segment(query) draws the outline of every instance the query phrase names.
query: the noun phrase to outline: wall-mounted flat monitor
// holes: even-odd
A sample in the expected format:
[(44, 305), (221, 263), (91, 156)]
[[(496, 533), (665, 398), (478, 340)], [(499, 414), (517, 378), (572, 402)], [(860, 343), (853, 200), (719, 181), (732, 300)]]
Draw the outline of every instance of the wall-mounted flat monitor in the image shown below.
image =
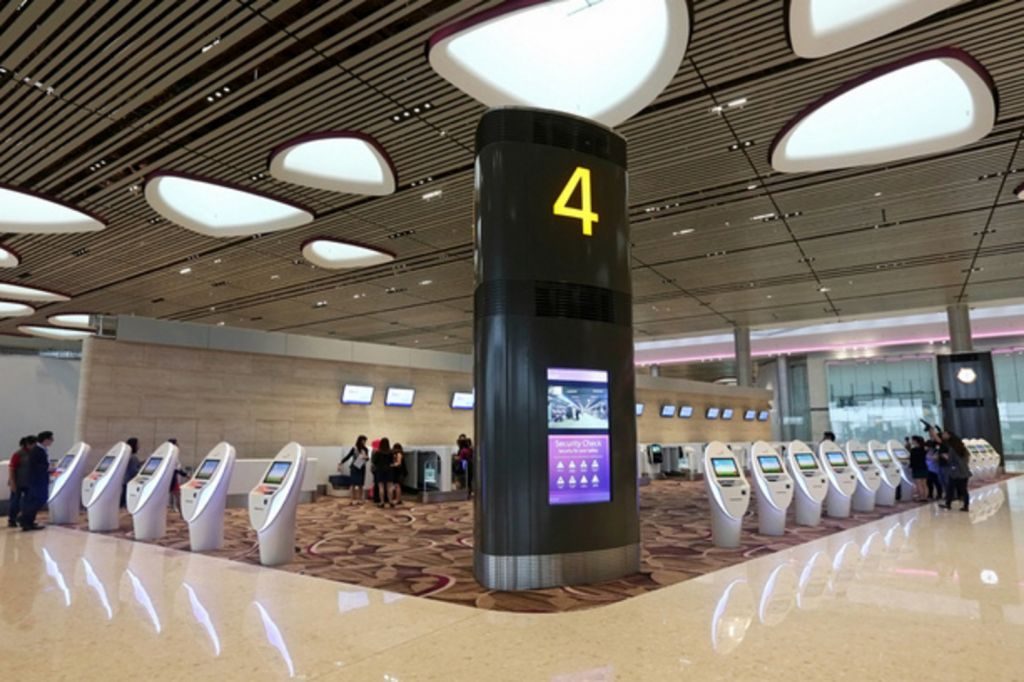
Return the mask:
[(846, 467), (846, 461), (845, 457), (842, 453), (833, 451), (831, 452), (827, 452), (826, 456), (831, 466), (836, 467)]
[(735, 460), (731, 457), (718, 458), (712, 457), (711, 462), (715, 475), (719, 478), (738, 478), (740, 474)]
[(370, 386), (346, 384), (343, 389), (341, 400), (342, 404), (367, 405), (371, 405), (374, 393), (374, 387)]
[(754, 421), (757, 414), (755, 410), (746, 410), (743, 417), (744, 421)]
[(95, 472), (100, 473), (105, 472), (112, 464), (115, 458), (114, 456), (104, 456), (96, 467)]
[(162, 457), (150, 457), (146, 462), (139, 474), (143, 476), (150, 476), (154, 474), (162, 461)]
[(219, 463), (219, 460), (215, 459), (206, 459), (201, 464), (194, 478), (198, 480), (207, 480), (211, 478)]
[(692, 417), (693, 413), (693, 407), (689, 405), (684, 405), (679, 408), (679, 417), (681, 418), (688, 419)]
[(761, 410), (758, 415), (758, 421), (765, 422), (763, 421), (768, 421), (770, 415), (770, 411), (766, 410)]
[(470, 410), (474, 409), (475, 403), (475, 393), (471, 392), (453, 392), (451, 400), (451, 408), (459, 410)]
[(669, 418), (674, 417), (676, 413), (676, 409), (674, 405), (663, 405), (660, 410), (660, 416), (663, 418)]
[(794, 456), (794, 458), (800, 470), (814, 470), (818, 468), (817, 462), (814, 456), (809, 453), (799, 453)]
[(636, 403), (636, 408), (635, 415), (638, 417), (642, 416), (644, 412), (644, 407), (645, 407), (644, 403)]
[(716, 407), (710, 407), (706, 409), (705, 418), (709, 420), (715, 420), (719, 418), (720, 414), (720, 409)]
[(416, 393), (415, 389), (406, 388), (388, 387), (385, 398), (385, 405), (391, 407), (412, 407)]
[(278, 461), (273, 463), (266, 473), (262, 483), (272, 485), (280, 485), (283, 481), (288, 471), (291, 466), (291, 462), (287, 461)]
[(870, 457), (866, 451), (853, 451), (852, 454), (854, 459), (857, 464), (863, 465), (867, 465), (871, 463)]
[(721, 419), (726, 420), (731, 420), (734, 414), (734, 410), (731, 408), (724, 408), (721, 412)]

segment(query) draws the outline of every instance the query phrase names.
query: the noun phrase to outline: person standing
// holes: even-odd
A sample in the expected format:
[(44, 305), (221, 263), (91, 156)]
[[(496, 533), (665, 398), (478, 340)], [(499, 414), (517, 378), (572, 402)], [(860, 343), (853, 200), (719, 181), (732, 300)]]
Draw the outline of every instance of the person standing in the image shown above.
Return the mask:
[(340, 473), (345, 462), (352, 462), (349, 466), (349, 473), (351, 498), (350, 505), (362, 505), (364, 501), (364, 493), (366, 466), (369, 459), (369, 454), (366, 444), (367, 439), (366, 435), (360, 435), (355, 444), (339, 464), (338, 469)]
[(939, 500), (943, 500), (943, 487), (939, 477), (940, 473), (940, 469), (938, 445), (934, 440), (928, 440), (926, 447), (926, 462), (928, 471), (927, 482), (927, 491), (929, 500), (935, 499)]
[(915, 499), (920, 500), (924, 500), (928, 492), (926, 486), (929, 473), (927, 459), (927, 453), (924, 439), (920, 436), (916, 435), (912, 437), (909, 451), (911, 475), (914, 482), (915, 494)]
[(949, 446), (949, 485), (947, 489), (945, 508), (950, 510), (953, 499), (958, 499), (962, 501), (961, 511), (969, 511), (970, 496), (968, 490), (968, 483), (971, 475), (969, 463), (970, 459), (970, 453), (960, 438), (951, 432), (944, 430), (943, 436)]
[(384, 508), (388, 502), (388, 490), (391, 474), (391, 465), (393, 458), (389, 438), (380, 438), (379, 444), (372, 454), (371, 461), (373, 469), (375, 488), (375, 501), (378, 507)]
[(401, 499), (402, 485), (406, 475), (407, 469), (404, 458), (404, 450), (401, 444), (396, 443), (393, 447), (389, 481), (390, 495), (389, 499), (391, 507), (394, 507), (402, 505)]
[(48, 449), (53, 444), (53, 434), (49, 431), (43, 431), (37, 437), (37, 442), (27, 457), (22, 458), (19, 463), (19, 485), (25, 484), (26, 494), (20, 520), (20, 524), (23, 532), (39, 530), (44, 527), (36, 523), (36, 517), (38, 513), (46, 503), (50, 480), (49, 471), (50, 467)]
[(138, 454), (139, 449), (138, 438), (132, 436), (124, 442), (130, 447), (131, 451), (123, 479), (120, 506), (125, 509), (127, 500), (127, 483), (137, 475), (141, 467), (141, 463)]
[(20, 439), (18, 450), (13, 453), (9, 461), (9, 482), (10, 496), (8, 518), (8, 527), (14, 528), (18, 527), (18, 518), (22, 507), (24, 495), (24, 485), (19, 486), (18, 477), (18, 469), (22, 458), (27, 458), (36, 444), (36, 436), (29, 436)]
[(472, 497), (473, 491), (473, 478), (474, 474), (473, 467), (474, 453), (472, 440), (466, 436), (463, 440), (458, 456), (465, 482), (465, 486), (470, 497)]

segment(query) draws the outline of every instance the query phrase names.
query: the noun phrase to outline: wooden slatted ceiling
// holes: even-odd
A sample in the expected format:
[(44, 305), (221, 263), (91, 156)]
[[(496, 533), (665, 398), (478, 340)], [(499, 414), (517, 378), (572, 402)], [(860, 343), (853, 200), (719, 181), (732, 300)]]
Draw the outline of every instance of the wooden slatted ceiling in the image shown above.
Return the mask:
[[(309, 0), (136, 1), (131, 3), (0, 2), (0, 124), (0, 181), (58, 194), (109, 217), (111, 228), (91, 235), (5, 236), (2, 242), (21, 252), (25, 263), (0, 279), (65, 290), (78, 297), (70, 304), (46, 306), (39, 315), (82, 309), (325, 334), (407, 345), (465, 349), (472, 335), (472, 133), (484, 108), (434, 75), (423, 55), (424, 40), (438, 27), (465, 12), (494, 6), (498, 2), (419, 0), (316, 2)], [(735, 323), (768, 324), (824, 317), (831, 305), (816, 287), (825, 283), (841, 316), (954, 301), (976, 262), (966, 294), (971, 301), (1019, 295), (1022, 207), (996, 173), (1024, 166), (1024, 158), (1009, 159), (1024, 121), (1024, 82), (1017, 76), (1024, 39), (1024, 13), (1018, 1), (968, 2), (882, 40), (822, 60), (802, 61), (790, 53), (778, 0), (700, 0), (691, 48), (676, 77), (651, 106), (620, 129), (629, 138), (638, 335), (681, 334)], [(988, 67), (1000, 88), (1000, 120), (992, 135), (964, 151), (882, 167), (793, 176), (772, 173), (766, 159), (770, 138), (801, 107), (850, 78), (914, 51), (951, 43), (969, 50)], [(320, 217), (313, 225), (256, 239), (214, 240), (159, 221), (136, 189), (146, 173), (161, 167), (184, 170), (263, 189), (313, 207)], [(370, 199), (301, 188), (263, 177), (269, 148), (292, 136), (325, 127), (357, 129), (380, 138), (397, 163), (400, 190), (395, 196)], [(381, 245), (399, 254), (396, 264), (340, 274), (295, 263), (302, 240), (330, 234)], [(746, 96), (749, 105), (726, 115), (736, 138), (712, 104)], [(432, 110), (395, 125), (390, 116), (430, 101)], [(763, 224), (749, 219), (775, 208), (801, 215)], [(754, 140), (748, 156), (727, 149), (738, 140)], [(992, 233), (979, 236), (998, 197)], [(441, 188), (444, 196), (426, 203), (421, 194)], [(19, 320), (0, 321), (0, 331), (11, 331)]]

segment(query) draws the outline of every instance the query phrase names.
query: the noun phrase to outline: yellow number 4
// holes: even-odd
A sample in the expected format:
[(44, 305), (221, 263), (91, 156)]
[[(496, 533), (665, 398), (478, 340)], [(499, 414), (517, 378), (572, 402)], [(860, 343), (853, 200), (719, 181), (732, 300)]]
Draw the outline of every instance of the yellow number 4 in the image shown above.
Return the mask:
[[(593, 224), (599, 222), (599, 215), (592, 211), (591, 178), (590, 168), (577, 167), (553, 206), (553, 215), (560, 216), (581, 220), (584, 236), (593, 236)], [(575, 208), (567, 205), (576, 190), (578, 185), (581, 191), (580, 208)]]

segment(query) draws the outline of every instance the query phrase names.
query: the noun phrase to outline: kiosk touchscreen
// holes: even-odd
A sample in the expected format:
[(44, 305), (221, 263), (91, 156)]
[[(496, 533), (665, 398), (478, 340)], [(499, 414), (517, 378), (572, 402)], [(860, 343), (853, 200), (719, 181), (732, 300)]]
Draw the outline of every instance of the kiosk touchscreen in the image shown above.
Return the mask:
[(82, 481), (86, 474), (88, 457), (91, 449), (89, 445), (78, 441), (67, 452), (50, 474), (50, 488), (47, 502), (50, 522), (54, 524), (67, 524), (78, 523), (82, 498)]
[(891, 455), (887, 446), (879, 441), (871, 440), (868, 444), (868, 449), (881, 472), (881, 483), (876, 495), (876, 505), (883, 506), (893, 506), (896, 502), (896, 492), (900, 485), (902, 473), (902, 467)]
[(734, 454), (725, 444), (719, 441), (713, 441), (705, 447), (704, 460), (705, 483), (711, 503), (712, 529), (712, 540), (716, 546), (724, 548), (734, 548), (740, 545), (742, 519), (748, 508), (750, 487)]
[(138, 474), (127, 484), (127, 507), (133, 518), (134, 533), (137, 540), (155, 540), (161, 538), (166, 532), (167, 512), (172, 478), (177, 470), (179, 449), (174, 443), (165, 442), (145, 461)]
[(846, 518), (850, 516), (853, 496), (857, 488), (857, 479), (854, 466), (849, 461), (846, 454), (834, 441), (825, 440), (819, 446), (819, 460), (829, 482), (829, 487), (825, 505), (825, 511), (827, 516), (835, 518)]
[(261, 564), (271, 566), (288, 563), (294, 555), (296, 513), (306, 466), (305, 449), (297, 443), (293, 442), (285, 446), (270, 463), (261, 481), (249, 494), (249, 511), (251, 524), (258, 534)]
[(119, 528), (119, 519), (120, 499), (125, 473), (131, 453), (130, 447), (125, 442), (119, 442), (104, 455), (90, 474), (82, 480), (82, 502), (87, 511), (89, 530), (94, 531), (111, 531)]
[(901, 477), (899, 486), (900, 492), (900, 499), (903, 501), (910, 501), (913, 495), (914, 487), (912, 472), (910, 465), (910, 455), (904, 443), (895, 439), (891, 439), (886, 444), (887, 449), (891, 458), (899, 467)]
[(846, 443), (847, 461), (852, 463), (853, 469), (857, 479), (857, 485), (852, 502), (852, 510), (856, 512), (872, 512), (875, 507), (877, 493), (882, 483), (882, 471), (870, 455), (867, 448), (861, 441), (851, 440)]
[(782, 458), (777, 451), (764, 441), (756, 441), (751, 448), (751, 469), (756, 489), (759, 526), (759, 533), (763, 535), (784, 535), (786, 514), (794, 494), (794, 485), (790, 476), (785, 470)]
[(226, 442), (221, 442), (210, 451), (196, 469), (192, 478), (181, 487), (182, 514), (189, 527), (190, 544), (192, 551), (208, 551), (222, 548), (223, 542), (224, 513), (228, 491), (236, 457), (235, 448)]
[(812, 449), (801, 441), (795, 440), (790, 443), (785, 456), (795, 487), (795, 520), (798, 525), (815, 526), (820, 525), (822, 504), (828, 492), (828, 483), (826, 475)]

